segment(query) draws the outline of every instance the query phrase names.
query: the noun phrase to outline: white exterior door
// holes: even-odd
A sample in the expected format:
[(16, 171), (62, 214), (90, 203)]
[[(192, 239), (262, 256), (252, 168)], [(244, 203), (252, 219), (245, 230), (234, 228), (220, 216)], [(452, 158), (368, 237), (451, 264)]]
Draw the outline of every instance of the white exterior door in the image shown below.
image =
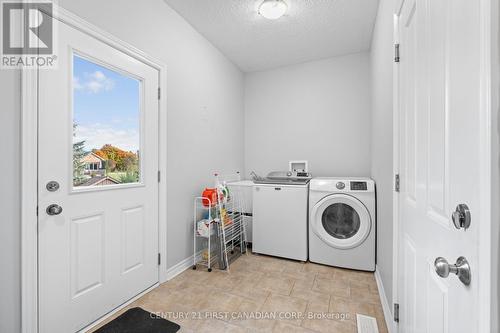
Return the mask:
[[(484, 140), (484, 109), (481, 104), (481, 66), (482, 59), (480, 6), (482, 1), (472, 0), (404, 0), (398, 17), (400, 49), (399, 80), (399, 118), (401, 188), (399, 198), (398, 300), (400, 304), (399, 332), (448, 332), (459, 333), (486, 332), (487, 324), (480, 317), (489, 311), (488, 302), (480, 302), (480, 291), (489, 285), (481, 285), (482, 274), (487, 274), (485, 267), (480, 266), (480, 230), (490, 223), (486, 215), (488, 196), (485, 185), (488, 174), (481, 171), (485, 169)], [(435, 272), (435, 259), (442, 256), (452, 265), (461, 255), (468, 260), (472, 272), (470, 285), (464, 285), (452, 271), (446, 279)], [(458, 204), (467, 204), (472, 215), (471, 228), (457, 230), (450, 217)]]
[(66, 24), (59, 23), (58, 54), (58, 70), (39, 70), (39, 173), (38, 177), (39, 215), (38, 225), (39, 255), (39, 325), (41, 333), (69, 333), (78, 331), (136, 295), (158, 282), (158, 95), (158, 71), (130, 56)]

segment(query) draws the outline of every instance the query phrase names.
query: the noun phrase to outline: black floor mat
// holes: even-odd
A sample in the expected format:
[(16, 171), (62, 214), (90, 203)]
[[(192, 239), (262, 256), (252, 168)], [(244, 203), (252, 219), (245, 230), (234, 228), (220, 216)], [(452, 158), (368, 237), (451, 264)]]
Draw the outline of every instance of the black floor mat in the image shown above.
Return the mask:
[(179, 325), (155, 315), (139, 307), (135, 307), (128, 310), (118, 317), (96, 331), (93, 333), (174, 333), (181, 329)]

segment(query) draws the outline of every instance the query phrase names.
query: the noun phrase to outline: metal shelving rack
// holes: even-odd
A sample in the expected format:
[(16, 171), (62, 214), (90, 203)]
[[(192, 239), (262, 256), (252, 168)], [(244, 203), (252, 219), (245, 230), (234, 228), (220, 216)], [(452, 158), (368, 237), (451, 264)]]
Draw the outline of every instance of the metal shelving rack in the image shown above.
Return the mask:
[[(198, 197), (194, 198), (193, 235), (194, 249), (193, 270), (200, 266), (205, 267), (210, 273), (217, 262), (218, 262), (219, 269), (229, 271), (230, 263), (240, 255), (246, 252), (247, 247), (246, 242), (246, 229), (244, 224), (242, 204), (243, 200), (241, 191), (232, 189), (230, 193), (227, 184), (241, 179), (239, 173), (229, 175), (223, 175), (215, 174), (215, 187), (217, 190), (217, 202), (213, 202), (209, 199), (204, 197)], [(198, 227), (199, 222), (208, 225), (201, 233)]]
[[(216, 212), (217, 208), (216, 204), (211, 202), (208, 198), (196, 197), (194, 200), (194, 229), (193, 238), (194, 244), (193, 269), (195, 269), (199, 266), (207, 267), (208, 272), (211, 272), (213, 267), (218, 260), (217, 223), (218, 225), (217, 219), (213, 217), (213, 212)], [(208, 222), (208, 230), (205, 234), (201, 234), (198, 228), (198, 224), (204, 221)], [(207, 215), (206, 219), (202, 218)]]

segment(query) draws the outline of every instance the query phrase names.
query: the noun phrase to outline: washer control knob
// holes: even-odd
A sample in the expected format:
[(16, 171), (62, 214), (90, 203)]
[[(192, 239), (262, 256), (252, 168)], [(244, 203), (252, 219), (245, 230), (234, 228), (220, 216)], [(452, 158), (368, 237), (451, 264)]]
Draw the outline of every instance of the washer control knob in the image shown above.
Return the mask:
[(343, 182), (337, 182), (336, 187), (337, 189), (342, 190), (345, 188), (345, 183)]

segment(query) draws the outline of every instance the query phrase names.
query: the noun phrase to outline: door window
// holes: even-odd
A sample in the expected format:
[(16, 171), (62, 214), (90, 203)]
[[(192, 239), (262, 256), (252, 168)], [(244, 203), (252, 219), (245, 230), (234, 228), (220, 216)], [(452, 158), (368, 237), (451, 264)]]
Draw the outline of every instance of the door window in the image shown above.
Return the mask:
[(355, 209), (348, 205), (343, 203), (335, 203), (328, 206), (324, 211), (322, 215), (322, 224), (326, 232), (333, 237), (339, 239), (348, 239), (354, 236), (360, 230), (360, 218)]
[(101, 185), (113, 185), (140, 182), (141, 177), (140, 166), (140, 142), (141, 82), (135, 78), (110, 69), (78, 55), (73, 55), (73, 183), (73, 187), (78, 188), (91, 187)]

